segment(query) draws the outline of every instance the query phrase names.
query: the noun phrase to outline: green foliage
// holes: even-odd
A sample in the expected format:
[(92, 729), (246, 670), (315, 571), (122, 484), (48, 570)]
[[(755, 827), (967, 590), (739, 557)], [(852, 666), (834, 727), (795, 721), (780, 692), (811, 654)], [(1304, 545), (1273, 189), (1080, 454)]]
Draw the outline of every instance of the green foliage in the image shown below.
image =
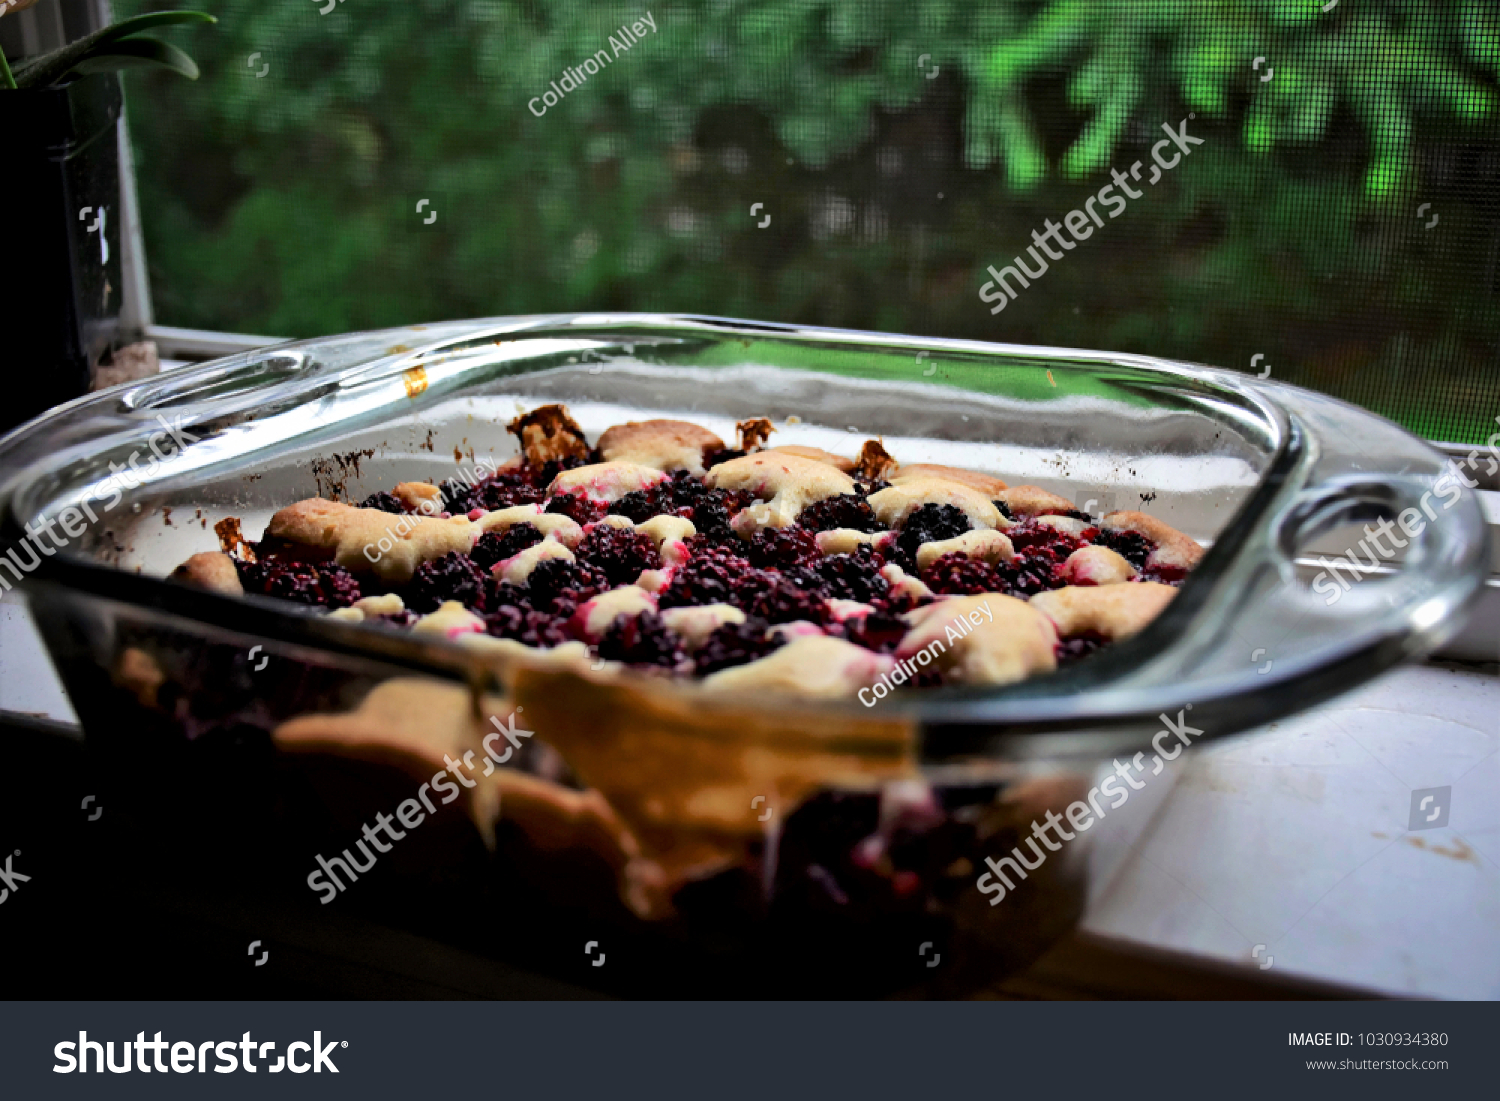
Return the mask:
[[(201, 91), (184, 98), (150, 78), (129, 91), (157, 313), (167, 323), (299, 336), (455, 316), (593, 309), (666, 310), (1126, 350), (1243, 367), (1263, 352), (1278, 375), (1363, 402), (1429, 434), (1483, 439), (1500, 336), (1496, 289), (1500, 23), (1488, 0), (1343, 0), (1327, 14), (1320, 0), (677, 0), (652, 4), (420, 0), (274, 4), (222, 0), (220, 28), (203, 50)], [(1204, 146), (996, 317), (976, 297), (986, 264), (1009, 262), (1046, 218), (1059, 219), (1161, 139), (1160, 124), (1188, 117)], [(601, 48), (609, 63), (538, 118), (526, 104)], [(650, 9), (658, 29), (618, 54), (609, 39)], [(1441, 227), (1428, 233), (1413, 212), (1424, 201), (1441, 212)], [(758, 201), (773, 218), (765, 230), (747, 212)], [(414, 210), (421, 197), (439, 216), (430, 225)]]
[(47, 86), (75, 73), (82, 75), (131, 68), (166, 69), (195, 80), (199, 72), (191, 57), (174, 45), (139, 33), (153, 27), (195, 22), (216, 22), (210, 14), (194, 11), (162, 11), (139, 15), (110, 25), (65, 46), (15, 66), (13, 87), (22, 89)]

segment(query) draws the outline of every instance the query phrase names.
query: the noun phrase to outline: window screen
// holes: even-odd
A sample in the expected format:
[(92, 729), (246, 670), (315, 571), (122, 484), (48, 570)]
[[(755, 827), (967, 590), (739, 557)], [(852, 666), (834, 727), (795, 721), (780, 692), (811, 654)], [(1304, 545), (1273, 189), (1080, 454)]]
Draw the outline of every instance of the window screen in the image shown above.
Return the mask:
[[(126, 86), (157, 319), (164, 324), (304, 336), (449, 317), (590, 309), (699, 312), (816, 324), (1139, 352), (1265, 373), (1355, 401), (1434, 439), (1484, 440), (1500, 412), (1500, 95), (1500, 6), (1489, 0), (848, 0), (613, 4), (428, 0), (208, 1), (220, 24), (173, 34), (203, 65), (201, 81), (132, 74)], [(170, 6), (127, 0), (117, 15)]]

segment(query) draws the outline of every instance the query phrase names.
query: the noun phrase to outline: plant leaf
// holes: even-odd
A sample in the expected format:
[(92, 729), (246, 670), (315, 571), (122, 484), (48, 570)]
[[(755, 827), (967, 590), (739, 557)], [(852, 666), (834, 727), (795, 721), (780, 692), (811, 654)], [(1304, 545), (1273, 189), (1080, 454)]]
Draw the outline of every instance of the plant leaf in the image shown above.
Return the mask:
[(33, 59), (17, 67), (14, 74), (17, 88), (44, 87), (60, 79), (101, 46), (116, 42), (129, 36), (156, 26), (194, 22), (218, 22), (209, 13), (193, 11), (167, 11), (143, 14), (106, 27), (59, 49)]
[(173, 44), (147, 36), (122, 40), (94, 51), (70, 70), (84, 75), (140, 67), (164, 67), (177, 72), (191, 80), (197, 80), (200, 71), (191, 57)]

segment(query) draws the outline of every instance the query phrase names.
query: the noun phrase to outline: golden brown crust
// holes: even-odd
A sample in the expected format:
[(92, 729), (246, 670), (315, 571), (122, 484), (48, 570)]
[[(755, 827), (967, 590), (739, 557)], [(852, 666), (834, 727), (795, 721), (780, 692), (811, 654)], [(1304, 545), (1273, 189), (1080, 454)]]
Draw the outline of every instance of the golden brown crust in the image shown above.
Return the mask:
[(914, 510), (928, 504), (950, 505), (960, 508), (975, 526), (994, 529), (1006, 526), (1003, 517), (991, 500), (982, 493), (962, 483), (933, 478), (915, 478), (901, 484), (891, 486), (869, 496), (868, 502), (881, 523), (896, 530)]
[(853, 529), (837, 528), (816, 533), (815, 542), (821, 554), (828, 555), (855, 553), (862, 544), (876, 544), (883, 533), (870, 534)]
[(860, 478), (869, 481), (886, 480), (890, 474), (898, 465), (895, 460), (885, 449), (881, 440), (871, 439), (864, 443), (855, 463), (855, 471)]
[(1047, 617), (1024, 601), (994, 592), (969, 596), (948, 597), (906, 615), (913, 625), (896, 650), (897, 659), (916, 659), (921, 652), (931, 653), (931, 665), (946, 672), (952, 682), (973, 685), (997, 685), (1018, 682), (1034, 674), (1052, 671), (1056, 666), (1055, 650), (1057, 635)]
[(855, 461), (819, 448), (801, 445), (781, 445), (767, 450), (776, 453), (784, 453), (828, 464), (845, 473), (851, 473), (855, 468)]
[(950, 539), (922, 543), (918, 548), (916, 557), (918, 569), (925, 570), (940, 557), (952, 553), (962, 554), (969, 558), (982, 560), (989, 563), (1008, 562), (1014, 557), (1014, 548), (1009, 538), (997, 531), (985, 529), (969, 531)]
[(581, 604), (575, 613), (572, 624), (583, 636), (592, 641), (597, 641), (620, 616), (634, 617), (644, 612), (656, 612), (657, 600), (654, 594), (633, 585), (625, 585), (598, 595)]
[(707, 453), (725, 448), (722, 439), (709, 430), (690, 422), (666, 419), (654, 419), (641, 422), (629, 422), (609, 428), (600, 436), (597, 445), (598, 451), (606, 461), (624, 461), (651, 467), (661, 471), (686, 470), (696, 475), (704, 473), (704, 458)]
[(117, 664), (113, 670), (111, 678), (114, 685), (132, 693), (143, 708), (158, 708), (158, 692), (168, 678), (154, 657), (137, 647), (127, 647), (121, 653)]
[(661, 618), (668, 628), (681, 638), (685, 649), (690, 652), (695, 651), (703, 645), (714, 630), (727, 624), (739, 624), (745, 622), (746, 615), (734, 606), (722, 602), (703, 605), (675, 607), (661, 611)]
[(392, 493), (409, 511), (421, 511), (424, 515), (435, 515), (443, 510), (442, 494), (438, 486), (424, 482), (403, 482), (396, 485)]
[(214, 530), (219, 540), (222, 551), (231, 557), (247, 563), (253, 563), (257, 561), (254, 548), (243, 535), (239, 517), (227, 517), (215, 523)]
[(448, 768), (448, 761), (463, 762), (458, 771), (475, 782), (475, 786), (460, 785), (460, 802), (488, 842), (493, 838), (493, 826), (499, 812), (499, 795), (493, 786), (482, 782), (484, 715), (504, 716), (512, 712), (508, 702), (498, 697), (486, 697), (477, 710), (473, 699), (465, 689), (414, 678), (394, 678), (375, 686), (352, 713), (303, 715), (285, 722), (273, 731), (273, 742), (283, 751), (327, 754), (389, 765), (403, 770), (415, 780), (425, 780)]
[(907, 464), (899, 466), (893, 476), (887, 478), (891, 483), (898, 485), (906, 481), (934, 478), (959, 483), (970, 487), (992, 499), (1007, 488), (1007, 483), (997, 477), (979, 472), (937, 464)]
[(794, 639), (765, 657), (711, 674), (702, 681), (706, 689), (716, 692), (747, 691), (783, 693), (796, 696), (838, 699), (846, 699), (871, 684), (892, 665), (891, 659), (844, 640), (821, 634), (809, 634)]
[(721, 463), (710, 470), (704, 480), (709, 488), (749, 491), (763, 502), (747, 507), (735, 516), (732, 523), (736, 531), (747, 539), (761, 528), (790, 526), (805, 506), (828, 497), (853, 492), (853, 479), (827, 464), (784, 452), (765, 451)]
[(540, 504), (527, 504), (488, 512), (474, 521), (476, 528), (476, 535), (489, 532), (504, 532), (517, 523), (528, 523), (536, 528), (545, 536), (549, 536), (571, 549), (577, 546), (583, 535), (581, 526), (569, 517), (558, 513), (544, 513)]
[(1109, 530), (1127, 530), (1137, 532), (1156, 543), (1156, 547), (1147, 560), (1147, 566), (1165, 566), (1191, 570), (1197, 565), (1205, 549), (1190, 537), (1156, 518), (1136, 511), (1116, 511), (1102, 518), (1100, 526)]
[(696, 534), (696, 528), (691, 521), (683, 517), (662, 514), (651, 518), (639, 525), (633, 525), (635, 530), (651, 538), (665, 563), (670, 565), (686, 559), (690, 553), (684, 541)]
[(436, 610), (420, 617), (412, 627), (413, 634), (429, 634), (452, 640), (468, 634), (485, 633), (485, 621), (458, 601), (449, 600), (442, 602)]
[(739, 442), (739, 450), (749, 453), (763, 447), (766, 439), (775, 429), (771, 421), (764, 417), (745, 419), (736, 423), (736, 430)]
[(613, 503), (628, 493), (646, 489), (663, 481), (667, 477), (661, 470), (641, 464), (623, 461), (611, 461), (566, 470), (557, 475), (548, 488), (548, 494), (582, 494), (593, 501)]
[(1135, 576), (1137, 572), (1130, 562), (1110, 548), (1098, 545), (1089, 545), (1080, 548), (1072, 553), (1062, 566), (1059, 576), (1070, 585), (1104, 585), (1124, 582)]
[(1051, 620), (1060, 636), (1066, 638), (1088, 631), (1096, 631), (1112, 642), (1131, 637), (1156, 618), (1178, 592), (1174, 587), (1154, 582), (1140, 582), (1081, 587), (1071, 586), (1036, 594), (1028, 603)]
[(1048, 513), (1074, 511), (1076, 506), (1071, 501), (1035, 486), (1023, 485), (1008, 488), (997, 493), (994, 498), (1005, 504), (1013, 517), (1032, 516)]
[(549, 538), (527, 548), (510, 558), (496, 564), (490, 572), (508, 583), (519, 585), (526, 583), (532, 571), (544, 560), (553, 559), (573, 561), (574, 557), (570, 550), (560, 542)]
[(529, 463), (538, 468), (547, 462), (571, 458), (588, 458), (590, 448), (581, 429), (562, 404), (549, 404), (517, 417), (507, 427), (507, 431), (517, 436), (523, 453)]
[(330, 553), (335, 562), (353, 572), (374, 573), (392, 583), (408, 582), (418, 565), (454, 551), (469, 552), (479, 529), (464, 517), (441, 519), (411, 515), (397, 516), (375, 509), (361, 508), (314, 497), (286, 507), (273, 515), (265, 534), (270, 538)]
[(200, 552), (189, 557), (170, 574), (168, 580), (207, 590), (240, 597), (244, 592), (234, 561), (227, 555), (220, 552)]

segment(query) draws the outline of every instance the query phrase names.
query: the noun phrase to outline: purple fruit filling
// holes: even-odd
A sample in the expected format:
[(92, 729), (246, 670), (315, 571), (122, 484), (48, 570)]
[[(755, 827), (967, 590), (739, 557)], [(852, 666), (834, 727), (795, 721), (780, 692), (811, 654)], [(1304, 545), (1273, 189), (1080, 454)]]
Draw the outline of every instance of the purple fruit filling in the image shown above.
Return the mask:
[(632, 529), (599, 523), (591, 529), (575, 550), (575, 557), (593, 567), (603, 574), (611, 586), (616, 587), (633, 583), (644, 570), (661, 568), (661, 559), (653, 540), (648, 536)]
[(763, 620), (749, 618), (742, 623), (724, 625), (714, 630), (694, 655), (695, 672), (701, 676), (734, 666), (741, 665), (765, 656), (785, 644), (783, 639), (768, 634), (768, 624)]
[(418, 567), (406, 588), (404, 600), (407, 606), (417, 612), (430, 613), (445, 601), (456, 601), (470, 608), (483, 608), (487, 575), (468, 555), (452, 552), (438, 559), (424, 563)]
[(529, 547), (544, 540), (542, 532), (530, 523), (523, 522), (512, 525), (503, 532), (487, 532), (478, 539), (470, 552), (470, 557), (481, 570), (490, 571), (498, 563), (513, 557)]
[(334, 609), (348, 606), (362, 597), (358, 581), (344, 568), (329, 562), (311, 563), (283, 557), (271, 556), (254, 563), (236, 563), (243, 587), (248, 592)]
[(649, 665), (674, 668), (683, 661), (680, 639), (665, 624), (657, 614), (647, 611), (634, 616), (620, 615), (608, 628), (598, 644), (598, 654), (602, 658), (638, 665)]

